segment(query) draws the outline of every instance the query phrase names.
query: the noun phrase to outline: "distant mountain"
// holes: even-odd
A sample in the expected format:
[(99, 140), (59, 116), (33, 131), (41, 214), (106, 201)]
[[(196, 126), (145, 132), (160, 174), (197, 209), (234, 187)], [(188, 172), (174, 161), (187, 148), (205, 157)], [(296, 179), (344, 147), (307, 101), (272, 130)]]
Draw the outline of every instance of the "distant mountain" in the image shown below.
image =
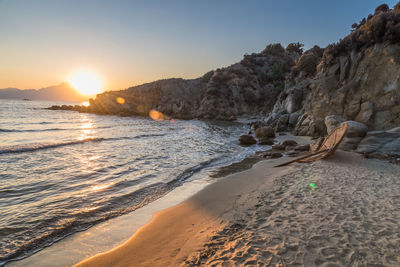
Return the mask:
[(25, 89), (23, 90), (15, 88), (10, 88), (0, 89), (0, 99), (24, 99), (37, 100), (60, 101), (83, 101), (88, 100), (89, 97), (86, 97), (80, 94), (66, 82), (57, 85), (39, 89)]

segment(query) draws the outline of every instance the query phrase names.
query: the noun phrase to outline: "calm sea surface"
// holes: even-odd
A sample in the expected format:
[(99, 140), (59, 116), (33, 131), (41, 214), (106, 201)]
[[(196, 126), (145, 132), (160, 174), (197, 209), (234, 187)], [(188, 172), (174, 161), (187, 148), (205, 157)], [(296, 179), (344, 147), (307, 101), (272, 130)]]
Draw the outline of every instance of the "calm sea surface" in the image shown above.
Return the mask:
[(42, 109), (56, 103), (33, 101), (5, 100), (0, 99), (0, 266), (10, 260), (27, 256), (72, 233), (86, 229), (95, 224), (134, 210), (160, 197), (186, 181), (206, 176), (208, 170), (237, 161), (263, 148), (255, 146), (246, 148), (237, 145), (238, 136), (246, 132), (247, 127), (239, 124), (196, 121), (155, 121), (147, 118), (104, 116), (66, 111), (53, 111)]

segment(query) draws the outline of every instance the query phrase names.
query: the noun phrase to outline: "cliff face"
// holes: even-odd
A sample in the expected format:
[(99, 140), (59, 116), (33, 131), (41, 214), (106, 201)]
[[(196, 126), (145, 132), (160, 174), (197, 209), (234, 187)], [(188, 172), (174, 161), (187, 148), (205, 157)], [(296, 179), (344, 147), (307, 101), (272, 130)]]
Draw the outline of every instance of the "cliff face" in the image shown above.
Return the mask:
[(155, 109), (171, 117), (186, 119), (198, 118), (227, 120), (236, 118), (236, 116), (247, 114), (266, 114), (272, 110), (273, 105), (284, 86), (284, 78), (294, 64), (295, 59), (300, 55), (300, 48), (293, 43), (286, 50), (279, 44), (266, 46), (268, 47), (260, 53), (244, 56), (243, 60), (228, 67), (208, 72), (202, 77), (190, 80), (178, 79), (167, 79), (129, 88), (125, 90), (108, 92), (97, 95), (95, 99), (90, 101), (90, 106), (86, 111), (101, 114), (138, 115), (148, 115), (150, 110)]
[(395, 127), (400, 124), (400, 46), (391, 44), (375, 44), (375, 45), (359, 52), (353, 51), (349, 54), (336, 58), (331, 66), (321, 70), (311, 84), (312, 91), (311, 92), (309, 113), (317, 118), (322, 118), (332, 114), (341, 115), (342, 117), (364, 123), (372, 129), (383, 130)]
[(400, 13), (395, 9), (391, 10), (383, 5), (377, 8), (376, 13), (361, 21), (360, 25), (352, 25), (356, 29), (348, 36), (336, 44), (328, 46), (322, 53), (316, 47), (304, 53), (286, 79), (285, 88), (279, 97), (273, 111), (266, 121), (281, 130), (294, 129), (295, 134), (302, 135), (320, 136), (327, 133), (324, 118), (329, 115), (338, 115), (347, 120), (353, 120), (366, 124), (370, 130), (386, 130), (400, 125), (400, 43), (400, 31), (396, 32), (395, 29), (400, 29)]

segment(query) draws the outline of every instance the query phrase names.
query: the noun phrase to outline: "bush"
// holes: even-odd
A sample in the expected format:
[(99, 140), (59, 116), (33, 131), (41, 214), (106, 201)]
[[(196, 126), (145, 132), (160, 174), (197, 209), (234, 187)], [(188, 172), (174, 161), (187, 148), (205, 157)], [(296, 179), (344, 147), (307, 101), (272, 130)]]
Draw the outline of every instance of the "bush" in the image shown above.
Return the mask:
[(381, 5), (376, 8), (374, 15), (369, 14), (367, 19), (362, 19), (358, 26), (355, 22), (352, 26), (354, 30), (346, 37), (335, 44), (332, 44), (327, 47), (324, 53), (323, 60), (324, 64), (328, 64), (336, 57), (354, 50), (358, 50), (369, 47), (378, 43), (390, 42), (391, 43), (396, 43), (400, 41), (400, 2), (394, 6), (394, 10), (390, 10), (386, 4)]
[(394, 11), (396, 12), (400, 12), (400, 0), (394, 7)]
[(380, 12), (386, 12), (390, 10), (387, 4), (383, 4), (379, 6), (375, 9), (375, 14), (379, 13)]
[(303, 52), (303, 48), (301, 48), (305, 45), (303, 44), (298, 42), (296, 43), (291, 43), (286, 47), (286, 51), (291, 52), (295, 52), (301, 55)]
[(226, 84), (231, 78), (231, 74), (225, 71), (215, 71), (213, 75), (210, 80), (217, 86), (226, 85)]
[[(293, 76), (297, 76), (302, 70), (307, 76), (311, 75), (314, 75), (316, 71), (316, 67), (320, 61), (322, 57), (323, 53), (324, 50), (322, 49), (318, 46), (314, 46), (313, 48), (307, 51), (300, 57), (296, 63), (296, 65), (292, 68), (292, 72)], [(331, 45), (327, 47), (332, 50), (332, 45)]]
[(263, 55), (277, 56), (281, 57), (285, 55), (285, 50), (280, 43), (274, 43), (276, 44), (271, 44), (267, 45), (265, 49), (262, 52)]
[(286, 64), (281, 61), (278, 61), (273, 64), (271, 68), (272, 72), (272, 77), (274, 81), (279, 81), (284, 79), (285, 78), (285, 74), (287, 70), (287, 68)]
[(201, 77), (201, 78), (204, 82), (208, 82), (210, 80), (214, 73), (214, 71), (210, 71), (208, 72)]

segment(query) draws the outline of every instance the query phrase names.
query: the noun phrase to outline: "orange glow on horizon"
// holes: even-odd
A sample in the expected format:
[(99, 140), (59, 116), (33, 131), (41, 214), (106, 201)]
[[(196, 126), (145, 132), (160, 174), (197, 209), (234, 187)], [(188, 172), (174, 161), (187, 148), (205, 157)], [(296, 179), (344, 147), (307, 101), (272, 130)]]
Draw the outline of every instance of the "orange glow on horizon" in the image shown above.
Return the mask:
[(88, 102), (88, 101), (85, 101), (80, 104), (87, 107), (91, 104)]
[(98, 75), (88, 70), (79, 70), (74, 73), (69, 77), (68, 81), (72, 87), (76, 89), (77, 91), (83, 95), (91, 96), (102, 92), (103, 88), (103, 85), (101, 80)]

